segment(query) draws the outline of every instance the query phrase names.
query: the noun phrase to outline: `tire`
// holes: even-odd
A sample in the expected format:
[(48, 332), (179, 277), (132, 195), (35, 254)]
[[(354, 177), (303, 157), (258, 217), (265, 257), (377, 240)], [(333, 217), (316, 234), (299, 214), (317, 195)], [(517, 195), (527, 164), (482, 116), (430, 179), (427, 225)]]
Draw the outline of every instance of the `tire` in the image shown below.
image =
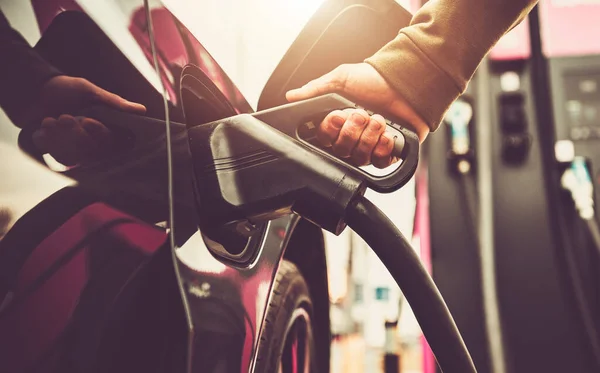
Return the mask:
[(313, 303), (309, 292), (307, 283), (294, 263), (283, 260), (276, 275), (270, 302), (268, 306), (261, 336), (258, 347), (255, 373), (276, 373), (317, 372), (314, 339)]

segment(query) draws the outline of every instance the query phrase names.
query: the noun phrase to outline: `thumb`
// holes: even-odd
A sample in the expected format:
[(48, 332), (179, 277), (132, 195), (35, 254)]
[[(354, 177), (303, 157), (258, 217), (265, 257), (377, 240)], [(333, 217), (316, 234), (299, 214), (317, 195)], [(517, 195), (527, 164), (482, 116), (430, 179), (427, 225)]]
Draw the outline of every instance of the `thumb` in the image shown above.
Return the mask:
[(93, 85), (92, 89), (93, 93), (94, 101), (105, 104), (113, 108), (121, 110), (127, 112), (138, 114), (144, 114), (146, 111), (146, 107), (141, 104), (129, 101), (113, 93), (107, 91), (97, 86)]
[(290, 90), (286, 94), (286, 99), (291, 102), (302, 100), (330, 93), (339, 93), (343, 91), (345, 84), (345, 75), (340, 68), (336, 68), (336, 69), (316, 79), (311, 81), (300, 88)]

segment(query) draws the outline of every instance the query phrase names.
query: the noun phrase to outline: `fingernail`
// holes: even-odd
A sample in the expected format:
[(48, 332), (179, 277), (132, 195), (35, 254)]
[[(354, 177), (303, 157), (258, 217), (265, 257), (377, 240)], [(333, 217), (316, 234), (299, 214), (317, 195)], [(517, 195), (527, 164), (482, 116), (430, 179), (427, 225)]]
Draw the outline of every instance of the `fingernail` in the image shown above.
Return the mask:
[(366, 120), (365, 119), (363, 115), (357, 113), (353, 113), (352, 116), (352, 118), (353, 122), (359, 125), (360, 125), (364, 124)]
[(332, 118), (332, 122), (335, 128), (336, 127), (337, 129), (341, 129), (345, 121), (344, 119), (338, 116)]
[(387, 145), (389, 141), (389, 138), (387, 136), (383, 135), (382, 135), (380, 139), (380, 143), (383, 145)]

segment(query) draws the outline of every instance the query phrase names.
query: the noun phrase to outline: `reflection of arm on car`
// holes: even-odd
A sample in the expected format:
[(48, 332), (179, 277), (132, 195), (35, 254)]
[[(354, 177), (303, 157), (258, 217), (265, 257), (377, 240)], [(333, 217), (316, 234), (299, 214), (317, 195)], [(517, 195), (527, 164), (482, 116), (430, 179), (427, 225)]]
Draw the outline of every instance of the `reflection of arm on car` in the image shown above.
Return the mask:
[(0, 55), (5, 56), (0, 61), (0, 105), (14, 124), (24, 129), (29, 135), (22, 138), (21, 146), (31, 153), (37, 154), (49, 153), (57, 160), (66, 165), (72, 165), (101, 155), (103, 149), (109, 149), (110, 133), (103, 124), (90, 118), (77, 117), (72, 114), (90, 104), (104, 104), (125, 111), (136, 113), (144, 113), (145, 109), (143, 105), (133, 103), (102, 89), (85, 79), (65, 75), (41, 57), (9, 23), (4, 14), (0, 11)]

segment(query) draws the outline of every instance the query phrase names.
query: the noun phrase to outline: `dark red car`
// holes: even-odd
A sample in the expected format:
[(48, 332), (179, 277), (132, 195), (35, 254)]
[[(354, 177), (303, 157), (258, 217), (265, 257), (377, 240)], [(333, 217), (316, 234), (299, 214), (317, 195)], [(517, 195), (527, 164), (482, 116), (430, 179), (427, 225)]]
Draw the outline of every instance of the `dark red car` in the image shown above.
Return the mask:
[[(158, 1), (131, 0), (120, 1), (31, 0), (32, 14), (5, 12), (17, 31), (23, 23), (40, 32), (41, 38), (35, 42), (35, 52), (66, 75), (84, 78), (100, 87), (146, 107), (145, 115), (120, 113), (99, 106), (79, 109), (71, 114), (98, 119), (122, 139), (117, 148), (103, 159), (55, 171), (30, 144), (31, 131), (22, 130), (19, 141), (27, 156), (13, 146), (1, 145), (0, 206), (5, 208), (0, 218), (0, 361), (0, 372), (329, 372), (330, 327), (327, 270), (322, 232), (318, 227), (293, 215), (268, 222), (246, 235), (229, 232), (204, 232), (199, 229), (199, 216), (211, 216), (195, 203), (186, 130), (213, 120), (253, 110), (239, 90), (188, 28)], [(393, 0), (363, 1), (330, 0), (318, 9), (276, 68), (260, 96), (259, 110), (285, 103), (285, 90), (301, 85), (341, 64), (360, 61), (383, 45), (409, 20), (409, 14)], [(0, 8), (10, 8), (16, 2), (0, 1)]]

